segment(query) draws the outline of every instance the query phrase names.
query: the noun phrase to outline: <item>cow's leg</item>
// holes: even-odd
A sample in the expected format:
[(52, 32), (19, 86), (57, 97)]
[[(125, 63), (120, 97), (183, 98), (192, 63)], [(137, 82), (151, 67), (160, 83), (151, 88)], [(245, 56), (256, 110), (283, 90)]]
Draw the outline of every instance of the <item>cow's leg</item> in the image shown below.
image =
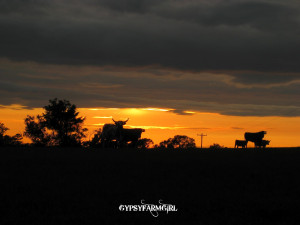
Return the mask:
[(118, 149), (119, 147), (119, 142), (117, 140), (113, 142), (113, 147), (114, 149)]

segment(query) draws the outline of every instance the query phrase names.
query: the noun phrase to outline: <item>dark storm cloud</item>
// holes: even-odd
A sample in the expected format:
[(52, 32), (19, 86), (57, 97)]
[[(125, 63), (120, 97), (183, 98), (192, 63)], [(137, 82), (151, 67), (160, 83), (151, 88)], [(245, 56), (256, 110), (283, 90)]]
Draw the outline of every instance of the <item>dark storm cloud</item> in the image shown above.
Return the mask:
[(157, 0), (126, 0), (120, 1), (102, 0), (96, 1), (98, 0), (94, 1), (90, 1), (90, 3), (94, 4), (100, 7), (106, 7), (112, 10), (118, 11), (121, 12), (127, 12), (142, 13), (146, 13), (150, 12), (153, 7), (158, 6), (164, 2), (165, 1)]
[(299, 28), (299, 7), (295, 7), (292, 1), (286, 1), (282, 3), (275, 1), (145, 1), (131, 0), (110, 1), (106, 0), (70, 1), (28, 1), (2, 1), (2, 5), (0, 21), (1, 37), (1, 56), (17, 60), (31, 60), (39, 62), (58, 64), (113, 65), (126, 65), (137, 66), (154, 64), (168, 67), (198, 71), (203, 70), (259, 70), (270, 71), (277, 70), (298, 72), (300, 68), (299, 61), (300, 57)]
[(245, 85), (245, 87), (257, 86), (264, 87), (268, 87), (286, 85), (290, 84), (294, 82), (299, 82), (300, 78), (299, 74), (295, 73), (281, 73), (271, 72), (273, 73), (261, 72), (248, 71), (244, 72), (236, 72), (231, 74), (233, 83)]
[(172, 7), (167, 6), (159, 11), (161, 16), (171, 18), (193, 22), (208, 26), (218, 26), (222, 25), (233, 26), (243, 26), (247, 25), (254, 28), (270, 31), (271, 30), (282, 32), (282, 30), (278, 30), (278, 28), (282, 28), (286, 29), (291, 27), (296, 28), (297, 24), (298, 14), (299, 11), (287, 3), (287, 5), (280, 3), (261, 1), (222, 1), (217, 4), (181, 4), (176, 7)]
[(174, 109), (171, 112), (183, 115), (192, 115), (186, 111), (214, 112), (226, 115), (259, 116), (300, 116), (300, 102), (299, 95), (300, 81), (287, 85), (264, 87), (257, 86), (240, 87), (241, 83), (234, 83), (230, 75), (210, 74), (199, 74), (199, 76), (185, 71), (167, 70), (166, 75), (162, 69), (157, 73), (155, 68), (146, 69), (132, 68), (90, 67), (42, 65), (31, 63), (13, 63), (5, 60), (1, 65), (0, 82), (1, 105), (20, 104), (25, 105), (31, 108), (44, 106), (48, 99), (56, 97), (63, 99), (67, 99), (81, 107), (118, 107), (122, 108), (133, 107), (157, 107)]
[(187, 110), (196, 111), (215, 112), (227, 115), (256, 115), (299, 116), (300, 52), (300, 7), (298, 1), (256, 0), (205, 0), (201, 1), (191, 0), (82, 0), (1, 0), (0, 5), (0, 59), (0, 88), (1, 98), (0, 105), (7, 105), (17, 103), (32, 107), (42, 107), (48, 99), (55, 97), (68, 99), (76, 103), (81, 107), (168, 107), (174, 109), (173, 112), (185, 115)]

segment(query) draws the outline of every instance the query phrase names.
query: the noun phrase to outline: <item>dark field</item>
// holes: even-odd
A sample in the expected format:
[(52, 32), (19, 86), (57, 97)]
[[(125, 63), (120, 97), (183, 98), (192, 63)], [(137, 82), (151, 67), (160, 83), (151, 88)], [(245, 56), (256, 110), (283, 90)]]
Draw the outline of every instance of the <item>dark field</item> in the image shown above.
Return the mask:
[[(40, 225), (49, 224), (53, 225), (66, 224), (98, 225), (103, 224), (225, 224), (231, 225), (266, 224), (299, 224), (300, 218), (300, 148), (287, 149), (245, 150), (189, 150), (161, 151), (139, 150), (109, 150), (57, 149), (35, 149), (31, 148), (11, 149), (0, 149), (0, 168), (1, 184), (0, 205), (1, 209), (0, 224), (36, 224)], [(119, 212), (119, 204), (140, 204), (142, 199), (147, 203), (158, 205), (158, 200), (162, 199), (164, 203), (174, 204), (178, 208), (178, 212), (160, 212), (157, 218), (153, 217), (149, 212)]]

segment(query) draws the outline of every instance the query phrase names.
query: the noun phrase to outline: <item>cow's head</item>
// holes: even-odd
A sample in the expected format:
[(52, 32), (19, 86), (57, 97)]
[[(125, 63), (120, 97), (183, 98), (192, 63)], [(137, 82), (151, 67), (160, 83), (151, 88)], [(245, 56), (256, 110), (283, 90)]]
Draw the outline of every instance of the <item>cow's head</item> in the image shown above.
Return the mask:
[(129, 118), (127, 120), (123, 121), (119, 120), (121, 121), (116, 121), (112, 118), (113, 121), (118, 128), (123, 128), (124, 125), (128, 122)]
[(266, 134), (268, 132), (264, 131), (261, 131), (261, 133)]

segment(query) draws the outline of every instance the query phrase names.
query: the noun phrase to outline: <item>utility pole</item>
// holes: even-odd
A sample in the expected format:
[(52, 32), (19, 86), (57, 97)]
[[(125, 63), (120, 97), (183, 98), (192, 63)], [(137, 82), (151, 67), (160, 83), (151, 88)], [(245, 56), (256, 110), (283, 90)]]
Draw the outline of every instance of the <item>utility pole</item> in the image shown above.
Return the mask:
[(197, 134), (197, 136), (201, 136), (201, 148), (202, 150), (203, 137), (208, 135), (206, 133), (205, 136), (202, 132), (201, 134)]

